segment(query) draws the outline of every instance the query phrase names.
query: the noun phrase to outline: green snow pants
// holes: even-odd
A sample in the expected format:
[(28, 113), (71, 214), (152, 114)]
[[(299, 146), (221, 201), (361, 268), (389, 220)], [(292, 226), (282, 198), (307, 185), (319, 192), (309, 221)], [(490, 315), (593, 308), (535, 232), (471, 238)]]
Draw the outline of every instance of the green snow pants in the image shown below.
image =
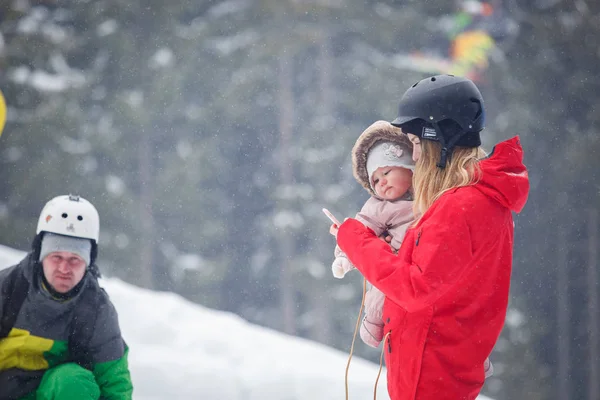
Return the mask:
[(66, 363), (50, 369), (45, 373), (37, 390), (20, 400), (98, 400), (100, 396), (100, 390), (91, 371), (88, 370), (74, 363)]

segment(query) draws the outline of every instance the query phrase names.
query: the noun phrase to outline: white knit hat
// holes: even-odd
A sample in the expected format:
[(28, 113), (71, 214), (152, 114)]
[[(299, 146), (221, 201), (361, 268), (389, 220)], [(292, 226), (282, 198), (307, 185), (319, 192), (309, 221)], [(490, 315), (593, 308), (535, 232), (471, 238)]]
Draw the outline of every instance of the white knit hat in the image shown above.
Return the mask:
[(73, 253), (81, 257), (85, 262), (87, 267), (89, 265), (91, 256), (91, 248), (92, 244), (90, 239), (80, 238), (50, 233), (45, 233), (42, 240), (41, 244), (39, 261), (42, 261), (49, 253), (64, 251)]
[(372, 175), (379, 167), (394, 166), (399, 166), (414, 171), (415, 165), (411, 155), (403, 150), (399, 145), (389, 142), (379, 142), (372, 147), (368, 152), (366, 166), (370, 184), (372, 185)]

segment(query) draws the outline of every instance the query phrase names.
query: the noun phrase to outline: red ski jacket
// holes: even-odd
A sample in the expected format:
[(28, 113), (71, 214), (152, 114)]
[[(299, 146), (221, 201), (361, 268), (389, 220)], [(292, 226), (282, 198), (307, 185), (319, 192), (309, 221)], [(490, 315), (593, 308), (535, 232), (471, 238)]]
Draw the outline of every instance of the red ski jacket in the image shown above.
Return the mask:
[(490, 354), (503, 326), (507, 308), (512, 262), (514, 224), (511, 211), (520, 212), (526, 202), (529, 189), (528, 173), (522, 161), (523, 154), (519, 139), (515, 137), (496, 146), (490, 156), (480, 161), (482, 176), (476, 184), (448, 191), (432, 204), (416, 226), (409, 229), (397, 255), (392, 252), (389, 246), (357, 220), (349, 219), (340, 226), (337, 238), (339, 246), (370, 283), (382, 291), (386, 297), (383, 316), (387, 338), (384, 344), (388, 378), (388, 390), (392, 400), (471, 400), (476, 398), (484, 383), (484, 361)]

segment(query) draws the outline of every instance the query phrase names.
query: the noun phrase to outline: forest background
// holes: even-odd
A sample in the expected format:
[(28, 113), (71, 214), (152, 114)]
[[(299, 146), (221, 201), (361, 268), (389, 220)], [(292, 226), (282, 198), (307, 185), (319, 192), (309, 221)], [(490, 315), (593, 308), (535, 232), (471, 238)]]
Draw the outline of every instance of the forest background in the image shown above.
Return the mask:
[[(94, 203), (101, 213), (100, 266), (104, 273), (147, 288), (174, 292), (206, 306), (235, 313), (255, 323), (348, 351), (361, 299), (361, 278), (357, 272), (340, 281), (331, 276), (334, 242), (320, 208), (327, 207), (339, 217), (353, 216), (368, 196), (351, 175), (350, 151), (357, 136), (376, 119), (393, 120), (400, 95), (413, 83), (436, 72), (450, 72), (474, 78), (486, 99), (487, 126), (482, 136), (486, 147), (520, 134), (531, 179), (531, 193), (525, 210), (515, 218), (516, 228), (513, 280), (507, 324), (491, 358), (496, 371), (483, 392), (496, 399), (600, 399), (600, 364), (598, 249), (600, 80), (600, 1), (575, 0), (499, 1), (239, 0), (211, 1), (171, 0), (5, 0), (0, 3), (0, 85), (8, 105), (8, 119), (0, 144), (0, 244), (28, 250), (41, 207), (49, 198), (66, 193), (80, 194)], [(360, 345), (357, 354), (377, 362), (380, 352)]]

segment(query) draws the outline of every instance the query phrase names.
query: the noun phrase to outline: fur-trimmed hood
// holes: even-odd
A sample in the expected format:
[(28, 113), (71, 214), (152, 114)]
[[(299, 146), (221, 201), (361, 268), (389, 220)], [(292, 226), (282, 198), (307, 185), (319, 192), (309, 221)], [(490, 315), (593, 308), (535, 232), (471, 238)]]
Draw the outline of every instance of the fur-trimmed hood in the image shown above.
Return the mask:
[(407, 136), (403, 133), (401, 129), (392, 125), (386, 121), (380, 120), (369, 126), (358, 138), (352, 150), (352, 156), (353, 174), (356, 180), (368, 191), (370, 195), (377, 197), (370, 184), (370, 179), (367, 170), (367, 157), (370, 150), (375, 144), (382, 141), (391, 142), (398, 145), (412, 157), (412, 145)]

